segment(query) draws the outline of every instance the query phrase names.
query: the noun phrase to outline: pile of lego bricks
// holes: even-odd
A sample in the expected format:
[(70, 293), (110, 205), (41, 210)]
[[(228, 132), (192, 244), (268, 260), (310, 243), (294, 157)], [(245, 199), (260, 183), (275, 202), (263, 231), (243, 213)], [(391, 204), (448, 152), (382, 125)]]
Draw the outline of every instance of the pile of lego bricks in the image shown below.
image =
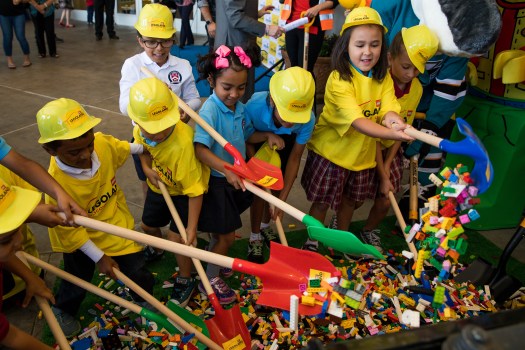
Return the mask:
[[(477, 191), (468, 175), (466, 167), (460, 165), (453, 169), (444, 168), (438, 175), (432, 175), (432, 181), (441, 189), (440, 194), (430, 198), (424, 208), (420, 210), (421, 223), (406, 228), (409, 240), (413, 240), (418, 250), (417, 260), (407, 251), (399, 252), (388, 251), (385, 260), (377, 261), (363, 259), (353, 260), (330, 257), (339, 272), (334, 277), (321, 271), (311, 270), (308, 286), (298, 286), (298, 294), (301, 303), (308, 305), (322, 304), (322, 312), (314, 316), (299, 316), (289, 312), (257, 305), (258, 297), (264, 287), (257, 277), (235, 274), (240, 286), (237, 292), (237, 299), (252, 340), (252, 349), (292, 349), (304, 347), (313, 337), (325, 343), (354, 339), (415, 328), (427, 324), (472, 317), (485, 313), (497, 311), (495, 302), (491, 298), (489, 289), (466, 283), (456, 284), (453, 278), (464, 268), (457, 260), (466, 250), (467, 238), (461, 225), (479, 217), (474, 207), (479, 201), (476, 197)], [(155, 329), (146, 319), (130, 317), (108, 302), (105, 309), (95, 311), (94, 319), (78, 342), (85, 342), (83, 347), (72, 346), (76, 349), (106, 349), (102, 343), (112, 341), (123, 349), (181, 349), (194, 347), (197, 341), (190, 333), (172, 337), (164, 330)], [(197, 293), (187, 306), (194, 314), (204, 318), (213, 317), (214, 312), (205, 295)], [(520, 305), (525, 302), (525, 296), (520, 295), (514, 303)], [(103, 330), (104, 334), (94, 335), (93, 329)], [(115, 291), (122, 293), (126, 288), (120, 285)], [(111, 317), (104, 317), (108, 312)]]

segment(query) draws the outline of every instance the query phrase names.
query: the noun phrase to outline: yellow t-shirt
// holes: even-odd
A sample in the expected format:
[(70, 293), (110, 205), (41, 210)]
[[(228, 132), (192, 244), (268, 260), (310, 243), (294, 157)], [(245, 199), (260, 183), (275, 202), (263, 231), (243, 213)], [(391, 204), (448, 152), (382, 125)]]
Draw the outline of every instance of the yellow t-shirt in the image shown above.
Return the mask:
[[(210, 172), (210, 168), (199, 161), (195, 156), (193, 142), (193, 129), (185, 123), (180, 122), (175, 125), (174, 129), (168, 138), (154, 147), (150, 147), (144, 142), (143, 138), (140, 134), (140, 128), (135, 125), (134, 134), (135, 143), (140, 143), (148, 150), (152, 157), (152, 167), (157, 169), (158, 174), (167, 187), (171, 196), (184, 195), (191, 197), (196, 197), (203, 194), (207, 191)], [(151, 190), (157, 193), (162, 193), (159, 189), (152, 185), (148, 178), (147, 182)]]
[[(37, 191), (37, 189), (17, 175), (5, 167), (0, 164), (0, 178), (2, 178), (7, 185), (16, 186), (26, 189)], [(35, 237), (30, 228), (26, 223), (21, 226), (21, 233), (23, 238), (22, 245), (22, 250), (31, 255), (38, 258), (39, 254), (36, 245)], [(25, 283), (17, 274), (12, 274), (14, 279), (15, 285), (13, 289), (8, 293), (3, 295), (4, 300), (21, 291), (25, 288)], [(30, 264), (31, 270), (37, 275), (39, 275), (41, 270), (40, 267)]]
[(326, 84), (325, 97), (325, 104), (311, 138), (308, 144), (308, 148), (341, 167), (354, 171), (358, 171), (375, 167), (376, 139), (363, 134), (354, 129), (351, 125), (357, 118), (365, 118), (380, 124), (384, 115), (390, 111), (399, 113), (400, 107), (395, 96), (393, 82), (391, 77), (388, 73), (381, 83), (373, 78), (364, 76), (351, 66), (353, 76), (351, 82), (340, 79), (339, 72), (333, 71), (330, 75)]
[[(54, 177), (79, 205), (87, 211), (90, 218), (132, 230), (134, 226), (134, 220), (128, 208), (124, 194), (117, 182), (115, 177), (117, 169), (122, 166), (130, 154), (129, 143), (101, 133), (95, 133), (94, 149), (100, 161), (100, 167), (95, 175), (90, 180), (80, 180), (72, 177), (63, 172), (57, 165), (53, 156), (50, 160), (49, 173)], [(90, 239), (108, 256), (119, 256), (134, 253), (142, 250), (142, 246), (133, 241), (103, 232), (82, 227), (71, 227), (57, 226), (48, 230), (52, 247), (54, 251), (70, 253), (78, 249)], [(55, 200), (46, 195), (46, 203), (56, 204)]]
[[(404, 119), (405, 123), (412, 125), (416, 112), (419, 103), (422, 96), (423, 90), (422, 86), (418, 78), (414, 78), (411, 83), (409, 92), (405, 94), (400, 98), (397, 98), (401, 108), (400, 116)], [(394, 140), (386, 140), (382, 139), (381, 142), (384, 147), (387, 148), (391, 147), (396, 141)]]

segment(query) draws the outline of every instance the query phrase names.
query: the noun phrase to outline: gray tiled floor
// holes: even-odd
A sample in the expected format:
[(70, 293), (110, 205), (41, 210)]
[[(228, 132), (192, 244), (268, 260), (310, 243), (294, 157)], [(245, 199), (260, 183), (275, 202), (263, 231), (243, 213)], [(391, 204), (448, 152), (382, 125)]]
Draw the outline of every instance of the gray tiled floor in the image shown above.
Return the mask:
[[(0, 134), (18, 151), (47, 167), (48, 156), (36, 141), (39, 135), (35, 122), (36, 112), (46, 103), (54, 98), (65, 97), (74, 99), (85, 105), (88, 112), (104, 120), (96, 129), (123, 139), (129, 139), (131, 132), (131, 125), (128, 119), (119, 113), (118, 104), (120, 69), (125, 58), (139, 52), (134, 29), (118, 27), (117, 32), (120, 37), (120, 41), (109, 41), (105, 35), (103, 42), (96, 42), (93, 28), (84, 23), (76, 22), (77, 28), (65, 29), (57, 26), (57, 35), (66, 41), (57, 45), (60, 58), (38, 58), (33, 36), (33, 26), (28, 21), (26, 35), (31, 44), (33, 65), (28, 68), (21, 68), (22, 60), (18, 43), (14, 41), (14, 51), (15, 61), (19, 67), (8, 71), (4, 57), (0, 65)], [(119, 172), (119, 182), (124, 189), (131, 210), (137, 222), (139, 222), (142, 209), (142, 195), (131, 161), (127, 163)], [(11, 322), (39, 338), (44, 321), (36, 319), (37, 307), (34, 301), (26, 311), (12, 305), (9, 299), (4, 304), (4, 309)], [(38, 238), (38, 245), (43, 259), (57, 265), (61, 256), (51, 252), (46, 230), (40, 227), (32, 226)], [(296, 184), (288, 203), (307, 213), (309, 206), (302, 189)], [(503, 248), (514, 230), (487, 231), (483, 234)], [(356, 211), (355, 219), (360, 220), (366, 217), (370, 204)], [(243, 218), (245, 223), (241, 233), (245, 235), (250, 231), (246, 214)], [(514, 255), (525, 262), (522, 244)], [(292, 223), (300, 227), (302, 225), (286, 217), (284, 224), (285, 228)], [(45, 278), (51, 287), (54, 279), (49, 275)]]

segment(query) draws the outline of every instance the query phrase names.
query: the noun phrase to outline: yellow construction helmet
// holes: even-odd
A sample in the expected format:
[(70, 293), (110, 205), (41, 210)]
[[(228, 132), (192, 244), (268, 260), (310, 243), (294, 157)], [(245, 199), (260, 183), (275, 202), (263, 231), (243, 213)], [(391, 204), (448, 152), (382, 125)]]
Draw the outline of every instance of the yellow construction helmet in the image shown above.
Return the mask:
[(362, 25), (367, 24), (373, 24), (381, 26), (384, 28), (384, 32), (385, 34), (388, 30), (383, 24), (381, 17), (377, 11), (369, 7), (357, 7), (350, 12), (346, 17), (345, 21), (339, 34), (342, 35), (345, 29), (354, 26)]
[(357, 7), (366, 6), (366, 0), (340, 0), (339, 3), (341, 6), (347, 9), (353, 9)]
[(147, 4), (142, 8), (137, 21), (134, 26), (141, 35), (146, 37), (167, 39), (172, 37), (176, 31), (173, 25), (173, 16), (170, 10), (167, 6), (159, 4)]
[(0, 178), (0, 235), (14, 231), (23, 224), (42, 199), (41, 193), (31, 190), (24, 189), (16, 186), (9, 186), (4, 180)]
[(101, 119), (89, 115), (79, 103), (71, 99), (61, 98), (48, 103), (38, 111), (36, 116), (40, 137), (38, 142), (42, 144), (57, 140), (67, 140), (77, 138), (92, 129), (101, 122)]
[(292, 123), (307, 123), (310, 119), (314, 100), (315, 88), (315, 83), (310, 72), (300, 67), (291, 67), (285, 70), (279, 71), (272, 76), (269, 85), (270, 94), (275, 104), (280, 116), (284, 121)]
[(151, 134), (156, 134), (174, 125), (180, 120), (180, 116), (177, 97), (163, 82), (156, 78), (145, 78), (134, 84), (131, 88), (129, 102), (127, 109), (129, 117), (139, 125), (147, 132)]
[(403, 42), (410, 60), (418, 70), (422, 74), (425, 70), (425, 64), (437, 51), (439, 43), (438, 37), (425, 25), (417, 25), (406, 29), (408, 28), (402, 28), (402, 36)]

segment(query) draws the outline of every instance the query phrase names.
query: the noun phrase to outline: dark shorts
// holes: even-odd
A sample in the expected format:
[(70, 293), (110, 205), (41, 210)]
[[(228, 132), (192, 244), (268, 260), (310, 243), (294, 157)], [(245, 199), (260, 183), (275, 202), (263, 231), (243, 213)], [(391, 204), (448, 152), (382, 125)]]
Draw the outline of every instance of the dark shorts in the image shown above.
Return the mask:
[[(401, 147), (398, 152), (394, 157), (390, 169), (390, 180), (394, 188), (394, 193), (399, 192), (401, 186), (401, 182), (403, 171), (403, 152)], [(372, 179), (373, 184), (370, 188), (369, 198), (373, 199), (380, 197), (379, 188), (379, 179), (375, 171), (373, 175), (373, 181)]]
[(308, 199), (311, 202), (327, 204), (335, 211), (339, 209), (343, 196), (348, 199), (361, 202), (368, 198), (370, 190), (370, 184), (376, 168), (367, 169), (360, 171), (352, 171), (341, 167), (331, 162), (325, 158), (309, 150), (306, 161), (301, 180), (301, 184), (305, 191)]
[[(162, 227), (168, 225), (171, 231), (179, 233), (175, 223), (172, 219), (171, 214), (162, 194), (157, 193), (148, 188), (142, 218), (142, 222), (149, 227)], [(171, 196), (172, 200), (179, 215), (185, 226), (187, 225), (188, 211), (188, 197), (183, 195), (179, 196)]]
[(248, 191), (236, 190), (233, 186), (229, 184), (225, 178), (221, 177), (210, 176), (208, 192), (203, 196), (203, 204), (199, 220), (199, 231), (208, 232), (219, 234), (225, 234), (233, 232), (243, 226), (240, 216), (251, 204), (254, 196)]
[[(144, 172), (138, 155), (136, 154), (132, 154), (132, 156), (136, 172), (138, 177), (140, 181), (146, 181), (147, 178)], [(132, 136), (132, 140), (131, 138), (130, 143), (132, 143), (134, 142), (134, 138)]]

